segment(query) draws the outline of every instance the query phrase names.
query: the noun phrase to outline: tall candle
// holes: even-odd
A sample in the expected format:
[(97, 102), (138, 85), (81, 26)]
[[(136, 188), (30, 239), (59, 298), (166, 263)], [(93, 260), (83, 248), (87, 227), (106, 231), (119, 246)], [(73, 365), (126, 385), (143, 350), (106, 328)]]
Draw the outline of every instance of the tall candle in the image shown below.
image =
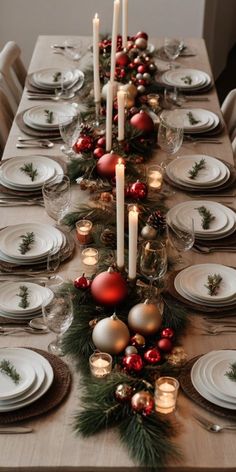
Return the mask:
[(117, 243), (117, 266), (121, 269), (124, 265), (124, 199), (124, 165), (120, 158), (116, 168), (116, 209)]
[(119, 90), (117, 94), (118, 108), (118, 141), (120, 141), (124, 140), (124, 135), (125, 115), (125, 98), (126, 94), (123, 90)]
[(114, 0), (113, 13), (113, 17), (112, 36), (112, 40), (111, 57), (111, 61), (110, 78), (111, 82), (114, 82), (115, 74), (116, 57), (117, 39), (118, 30), (119, 18), (120, 4), (120, 0)]
[(107, 85), (107, 90), (106, 109), (106, 151), (110, 151), (112, 147), (112, 121), (113, 101), (113, 85), (111, 81), (109, 81)]
[(138, 229), (138, 212), (137, 207), (133, 206), (131, 210), (130, 208), (129, 215), (129, 264), (128, 275), (129, 279), (134, 279), (136, 276), (137, 255), (137, 251)]
[(123, 1), (122, 6), (122, 44), (124, 50), (127, 46), (128, 27), (128, 0), (121, 0)]
[(95, 102), (99, 102), (100, 100), (100, 85), (99, 64), (99, 20), (97, 12), (93, 20), (93, 66), (94, 72), (93, 70), (94, 78), (94, 98)]

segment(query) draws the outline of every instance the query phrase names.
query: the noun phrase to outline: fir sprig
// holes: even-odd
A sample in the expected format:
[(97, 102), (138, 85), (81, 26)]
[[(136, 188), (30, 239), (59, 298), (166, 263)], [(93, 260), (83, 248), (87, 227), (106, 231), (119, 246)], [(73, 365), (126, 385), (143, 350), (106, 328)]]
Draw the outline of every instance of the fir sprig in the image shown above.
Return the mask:
[(202, 158), (199, 162), (195, 162), (192, 168), (192, 169), (189, 170), (188, 173), (191, 179), (195, 179), (198, 174), (199, 171), (205, 168), (206, 164), (206, 162), (204, 158)]
[(54, 115), (53, 111), (51, 111), (47, 109), (44, 110), (46, 118), (46, 122), (51, 124), (51, 122), (52, 124), (54, 119)]
[(16, 371), (15, 367), (11, 364), (9, 360), (3, 359), (0, 364), (0, 371), (10, 377), (16, 385), (18, 384), (21, 378), (19, 373)]
[(28, 307), (29, 307), (29, 291), (27, 286), (23, 285), (19, 287), (19, 293), (17, 294), (21, 299), (18, 305), (20, 307), (24, 309)]
[(54, 82), (58, 82), (61, 78), (61, 74), (62, 76), (61, 72), (57, 71), (59, 72), (55, 72), (53, 75), (53, 80)]
[(21, 235), (22, 241), (19, 246), (19, 250), (21, 254), (26, 254), (31, 248), (31, 247), (35, 241), (35, 237), (34, 232), (28, 232), (24, 235)]
[(188, 112), (187, 114), (190, 124), (193, 125), (200, 123), (201, 120), (197, 120), (194, 116), (192, 112)]
[(230, 365), (230, 370), (225, 373), (225, 376), (227, 376), (229, 380), (234, 381), (232, 382), (236, 382), (236, 362)]
[(195, 208), (197, 209), (199, 213), (202, 218), (202, 220), (201, 224), (203, 229), (209, 229), (210, 225), (210, 224), (215, 218), (215, 216), (211, 213), (209, 209), (208, 209), (204, 206), (200, 206), (202, 207)]
[(208, 275), (208, 281), (206, 285), (205, 283), (205, 287), (208, 289), (208, 293), (212, 296), (217, 294), (219, 290), (221, 281), (222, 281), (222, 278), (220, 274), (215, 274), (213, 275)]
[(191, 85), (192, 83), (192, 77), (190, 76), (183, 76), (185, 77), (181, 77), (181, 81), (182, 79), (184, 83), (188, 85)]
[(24, 166), (20, 167), (20, 170), (26, 174), (31, 178), (31, 181), (34, 181), (36, 176), (38, 175), (38, 173), (37, 169), (34, 169), (33, 164), (32, 162), (28, 163), (25, 163)]

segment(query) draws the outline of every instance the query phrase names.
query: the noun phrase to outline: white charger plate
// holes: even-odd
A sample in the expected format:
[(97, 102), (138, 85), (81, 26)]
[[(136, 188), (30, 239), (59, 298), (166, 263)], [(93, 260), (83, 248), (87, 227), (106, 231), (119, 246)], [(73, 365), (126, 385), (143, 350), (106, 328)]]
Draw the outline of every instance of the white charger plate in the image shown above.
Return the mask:
[[(41, 308), (42, 304), (45, 300), (49, 298), (53, 299), (53, 293), (49, 288), (41, 286), (36, 283), (28, 282), (5, 282), (0, 285), (0, 312), (2, 309), (5, 313), (20, 314), (24, 315), (28, 313), (38, 312)], [(28, 290), (28, 301), (29, 305), (26, 309), (19, 306), (21, 299), (17, 294), (19, 294), (21, 286), (25, 286)]]
[[(61, 77), (64, 76), (64, 78), (63, 82), (65, 86), (71, 84), (74, 80), (74, 71), (58, 67), (60, 68), (52, 68), (44, 69), (37, 71), (33, 73), (33, 78), (36, 84), (40, 86), (50, 87), (52, 88), (56, 88), (61, 85)], [(55, 80), (55, 76), (60, 72), (60, 76), (58, 80)]]
[(11, 352), (7, 349), (0, 349), (0, 363), (4, 360), (9, 361), (11, 366), (15, 368), (16, 372), (20, 375), (20, 379), (17, 385), (9, 376), (5, 374), (0, 370), (0, 400), (5, 400), (15, 398), (19, 395), (27, 390), (33, 383), (35, 379), (35, 371), (29, 361), (22, 360), (16, 353)]
[[(168, 84), (168, 85), (180, 87), (183, 89), (196, 89), (202, 86), (208, 85), (211, 81), (210, 76), (205, 72), (200, 70), (187, 68), (182, 68), (178, 70), (170, 70), (165, 72), (162, 76), (162, 80)], [(183, 79), (187, 76), (191, 77), (192, 81), (191, 84), (185, 83)]]
[[(44, 130), (49, 129), (58, 129), (60, 120), (65, 117), (65, 122), (68, 116), (75, 116), (78, 112), (77, 107), (72, 104), (55, 103), (51, 104), (50, 102), (50, 106), (45, 105), (41, 105), (33, 107), (27, 110), (23, 115), (23, 119), (26, 125), (27, 125), (34, 129)], [(49, 111), (53, 112), (53, 122), (48, 124), (45, 110), (49, 110)]]
[[(27, 157), (20, 156), (18, 157), (14, 157), (8, 160), (2, 164), (0, 171), (1, 175), (5, 182), (17, 188), (21, 189), (27, 187), (31, 189), (37, 188), (37, 189), (42, 187), (43, 183), (49, 180), (57, 173), (63, 173), (63, 170), (59, 163), (58, 163), (52, 159), (43, 156), (39, 156)], [(21, 169), (24, 165), (32, 162), (34, 170), (37, 169), (37, 174), (34, 181), (24, 172)]]

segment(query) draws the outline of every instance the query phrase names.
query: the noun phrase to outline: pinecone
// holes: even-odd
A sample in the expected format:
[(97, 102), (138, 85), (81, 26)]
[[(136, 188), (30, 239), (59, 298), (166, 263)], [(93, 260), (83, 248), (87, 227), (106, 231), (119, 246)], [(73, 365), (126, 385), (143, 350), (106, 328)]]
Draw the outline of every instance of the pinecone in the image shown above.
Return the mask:
[(93, 131), (94, 131), (92, 127), (86, 124), (83, 124), (81, 127), (81, 135), (86, 136), (91, 136), (93, 135)]
[(116, 234), (114, 231), (107, 228), (102, 233), (100, 237), (101, 242), (106, 246), (108, 246), (112, 248), (115, 248), (116, 246)]
[(160, 210), (158, 210), (151, 213), (151, 214), (147, 220), (147, 224), (157, 230), (157, 231), (159, 235), (163, 235), (165, 233), (166, 229), (166, 220), (164, 214), (163, 216)]

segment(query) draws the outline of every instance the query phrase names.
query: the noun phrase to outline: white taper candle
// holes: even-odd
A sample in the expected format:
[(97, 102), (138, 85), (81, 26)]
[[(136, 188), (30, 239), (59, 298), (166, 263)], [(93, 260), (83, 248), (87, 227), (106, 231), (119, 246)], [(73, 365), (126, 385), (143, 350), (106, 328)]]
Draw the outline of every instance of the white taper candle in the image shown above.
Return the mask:
[(107, 84), (107, 88), (106, 107), (106, 151), (110, 151), (112, 147), (112, 124), (113, 114), (112, 116), (113, 108), (113, 85), (111, 81), (110, 80)]
[(121, 0), (114, 0), (113, 15), (112, 37), (111, 60), (110, 78), (111, 82), (114, 82), (115, 76), (116, 55), (117, 42), (117, 38), (119, 21), (120, 1)]
[(118, 141), (120, 141), (124, 140), (125, 135), (124, 131), (125, 127), (125, 98), (126, 94), (123, 90), (119, 90), (117, 94), (118, 112)]
[(93, 19), (93, 61), (94, 89), (94, 99), (95, 103), (99, 102), (101, 94), (100, 89), (100, 84), (99, 63), (99, 21), (98, 14), (96, 13), (94, 18)]
[(125, 168), (123, 162), (122, 164), (122, 159), (119, 159), (118, 163), (116, 166), (116, 219), (117, 241), (117, 265), (120, 269), (124, 267), (124, 204), (125, 200), (124, 195), (124, 186), (125, 176), (124, 172)]
[(129, 214), (129, 260), (128, 275), (129, 279), (133, 279), (136, 277), (137, 257), (137, 252), (138, 230), (138, 213), (137, 206), (136, 208), (135, 206), (130, 209)]
[(127, 47), (128, 26), (128, 0), (122, 0), (123, 4), (122, 2), (122, 45), (123, 49), (126, 49)]

